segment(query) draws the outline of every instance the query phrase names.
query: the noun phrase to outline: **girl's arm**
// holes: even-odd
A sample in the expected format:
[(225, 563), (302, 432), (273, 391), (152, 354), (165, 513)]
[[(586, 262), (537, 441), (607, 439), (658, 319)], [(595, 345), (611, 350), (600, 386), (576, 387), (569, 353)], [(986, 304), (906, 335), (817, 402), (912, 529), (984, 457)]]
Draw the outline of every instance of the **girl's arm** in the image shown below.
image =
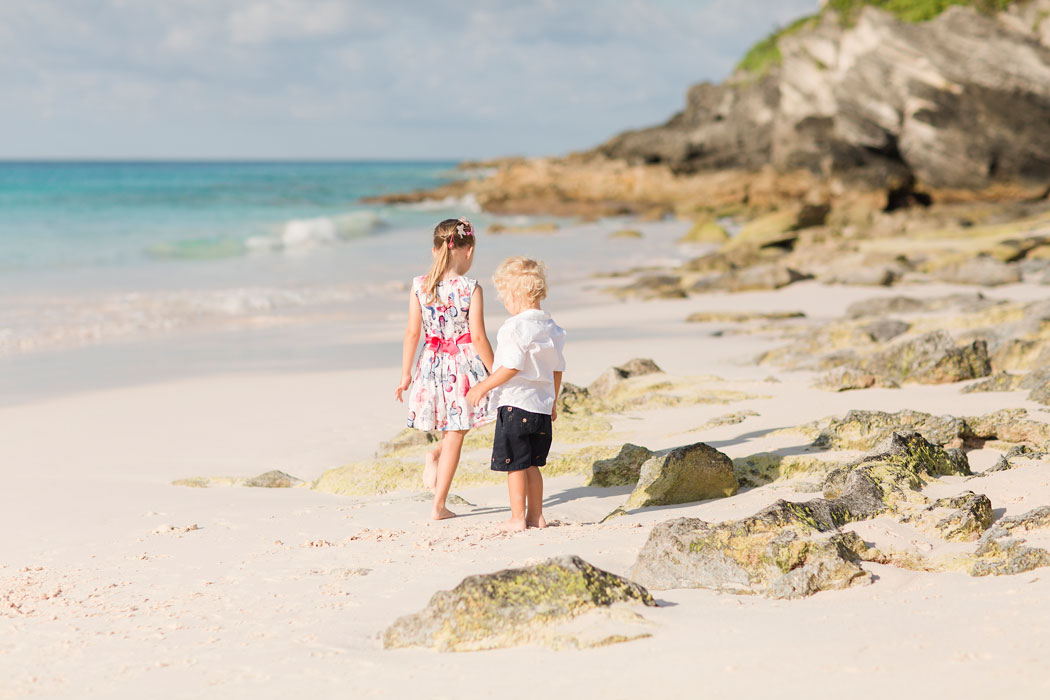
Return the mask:
[(402, 363), (402, 373), (401, 380), (395, 391), (395, 399), (403, 403), (402, 393), (410, 387), (412, 380), (411, 374), (417, 348), (421, 333), (422, 313), (419, 301), (414, 291), (410, 293), (408, 316), (404, 337)]
[(484, 317), (484, 310), (483, 295), (481, 285), (477, 284), (472, 294), (470, 309), (469, 325), (472, 343), (487, 370), (491, 373), (493, 369), (494, 354), (486, 333)]
[(519, 370), (500, 367), (481, 382), (476, 385), (469, 390), (466, 397), (467, 401), (473, 406), (478, 406), (486, 394), (490, 391), (505, 383), (515, 376)]
[(552, 421), (557, 420), (557, 398), (560, 392), (562, 380), (562, 371), (555, 371), (553, 374), (555, 390), (555, 403), (552, 409)]

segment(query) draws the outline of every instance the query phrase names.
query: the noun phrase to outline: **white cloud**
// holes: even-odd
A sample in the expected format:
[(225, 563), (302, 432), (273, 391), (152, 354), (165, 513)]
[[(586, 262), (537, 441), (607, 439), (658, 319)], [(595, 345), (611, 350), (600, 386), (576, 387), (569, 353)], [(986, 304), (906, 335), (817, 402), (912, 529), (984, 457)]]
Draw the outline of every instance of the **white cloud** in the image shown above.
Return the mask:
[(816, 9), (817, 0), (537, 0), (531, 3), (514, 0), (391, 0), (381, 3), (356, 0), (35, 0), (31, 3), (0, 3), (0, 106), (10, 127), (0, 132), (0, 155), (361, 156), (482, 156), (513, 152), (557, 152), (588, 147), (622, 129), (661, 121), (680, 108), (690, 83), (725, 76), (750, 43), (797, 16)]

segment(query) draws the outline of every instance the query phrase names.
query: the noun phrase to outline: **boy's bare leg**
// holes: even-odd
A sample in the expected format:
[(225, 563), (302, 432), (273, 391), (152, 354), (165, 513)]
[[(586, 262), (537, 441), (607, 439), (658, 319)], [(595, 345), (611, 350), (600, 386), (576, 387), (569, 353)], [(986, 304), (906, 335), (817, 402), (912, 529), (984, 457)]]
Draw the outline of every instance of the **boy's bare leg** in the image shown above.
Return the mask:
[(527, 527), (546, 528), (546, 523), (542, 513), (543, 487), (543, 478), (539, 467), (532, 466), (525, 470), (526, 476), (526, 504), (525, 522)]
[(508, 472), (508, 488), (511, 510), (511, 517), (501, 525), (502, 529), (510, 531), (526, 530), (526, 494), (527, 484), (526, 469), (518, 471)]
[(446, 501), (453, 477), (458, 466), (463, 441), (467, 431), (446, 431), (442, 439), (439, 458), (437, 465), (433, 504), (431, 517), (434, 521), (455, 517), (455, 513), (447, 509)]
[(438, 464), (442, 450), (442, 446), (444, 441), (444, 433), (442, 438), (433, 449), (427, 452), (425, 459), (425, 464), (422, 477), (423, 483), (427, 490), (433, 492), (436, 486)]

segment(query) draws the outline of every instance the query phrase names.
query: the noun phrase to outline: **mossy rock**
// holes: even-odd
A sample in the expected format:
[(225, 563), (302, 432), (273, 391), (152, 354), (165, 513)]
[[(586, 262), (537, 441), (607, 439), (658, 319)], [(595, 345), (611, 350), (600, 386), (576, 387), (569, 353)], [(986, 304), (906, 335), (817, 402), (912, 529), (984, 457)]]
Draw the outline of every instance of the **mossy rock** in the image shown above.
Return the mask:
[(244, 482), (244, 486), (248, 487), (265, 488), (292, 488), (304, 484), (303, 480), (297, 478), (279, 470), (272, 470), (250, 478)]
[(691, 502), (731, 496), (736, 493), (739, 487), (730, 458), (704, 443), (696, 443), (691, 445), (675, 448), (664, 454), (652, 457), (642, 465), (637, 485), (623, 507), (627, 509)]
[(389, 440), (380, 444), (377, 449), (376, 456), (382, 457), (431, 446), (442, 438), (440, 431), (423, 431), (413, 428), (404, 428), (399, 433)]
[(640, 231), (635, 229), (623, 229), (610, 233), (608, 237), (611, 239), (640, 239), (644, 238), (644, 234)]
[(994, 517), (991, 503), (986, 495), (967, 492), (963, 495), (935, 501), (932, 508), (951, 508), (952, 512), (936, 522), (936, 527), (945, 539), (951, 541), (976, 541), (992, 524)]
[(609, 368), (587, 387), (589, 395), (599, 397), (606, 397), (622, 384), (628, 378), (664, 372), (652, 359), (644, 358), (635, 358), (622, 365)]
[(733, 459), (734, 471), (741, 486), (755, 487), (783, 479), (788, 479), (804, 475), (818, 475), (822, 477), (841, 464), (805, 455), (785, 455), (769, 452), (751, 455), (746, 457)]
[(785, 599), (801, 598), (823, 590), (834, 590), (872, 583), (872, 576), (859, 565), (858, 551), (865, 549), (864, 543), (853, 533), (816, 534), (786, 501), (779, 501), (755, 515), (741, 520), (712, 525), (696, 518), (682, 518), (666, 521), (653, 528), (635, 563), (631, 575), (652, 589), (703, 588), (738, 594), (753, 594)]
[(895, 434), (882, 449), (828, 475), (824, 484), (824, 497), (798, 503), (781, 500), (748, 518), (712, 525), (696, 519), (683, 518), (662, 523), (653, 530), (632, 571), (632, 577), (652, 589), (699, 587), (731, 592), (758, 594), (778, 598), (797, 598), (823, 590), (838, 589), (871, 582), (871, 576), (857, 564), (867, 547), (855, 533), (839, 531), (844, 524), (875, 517), (915, 500), (925, 500), (918, 491), (934, 475), (970, 473), (963, 455), (949, 452), (913, 434)]
[(682, 243), (711, 243), (720, 244), (729, 240), (729, 235), (723, 226), (713, 219), (702, 217), (696, 221), (692, 227), (679, 241)]
[(544, 476), (564, 476), (569, 475), (590, 476), (594, 465), (615, 455), (617, 451), (617, 447), (604, 445), (586, 447), (566, 453), (555, 454), (548, 458), (547, 465), (542, 469)]
[(653, 454), (650, 449), (625, 442), (616, 454), (605, 459), (594, 461), (592, 465), (592, 476), (586, 485), (599, 487), (634, 486), (638, 481), (642, 466)]
[[(425, 647), (441, 651), (471, 651), (531, 645), (542, 645), (557, 648), (582, 648), (598, 646), (649, 636), (645, 621), (635, 614), (625, 617), (617, 614), (619, 606), (629, 604), (653, 607), (656, 603), (646, 589), (624, 578), (599, 569), (575, 556), (561, 556), (533, 566), (468, 577), (453, 589), (436, 593), (423, 611), (400, 618), (383, 633), (383, 648)], [(583, 627), (572, 624), (582, 620), (586, 623)]]

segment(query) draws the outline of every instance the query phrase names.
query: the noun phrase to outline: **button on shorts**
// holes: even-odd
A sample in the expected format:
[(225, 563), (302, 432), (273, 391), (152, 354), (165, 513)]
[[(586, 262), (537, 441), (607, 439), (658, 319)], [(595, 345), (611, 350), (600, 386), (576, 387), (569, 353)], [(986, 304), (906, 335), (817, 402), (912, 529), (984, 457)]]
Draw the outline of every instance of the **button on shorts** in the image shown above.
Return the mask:
[(552, 440), (552, 421), (550, 415), (535, 413), (511, 406), (503, 406), (498, 409), (492, 455), (491, 469), (495, 471), (508, 472), (524, 470), (532, 466), (545, 466)]

